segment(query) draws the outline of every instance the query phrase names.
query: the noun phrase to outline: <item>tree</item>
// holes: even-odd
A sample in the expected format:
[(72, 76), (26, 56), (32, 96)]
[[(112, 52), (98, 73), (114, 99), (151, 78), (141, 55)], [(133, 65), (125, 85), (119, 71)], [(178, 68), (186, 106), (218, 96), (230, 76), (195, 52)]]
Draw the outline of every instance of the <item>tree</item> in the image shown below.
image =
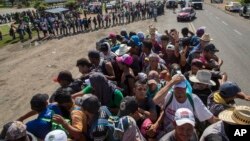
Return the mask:
[(9, 0), (9, 1), (12, 5), (13, 8), (14, 4), (15, 0)]
[(75, 9), (77, 6), (77, 5), (76, 1), (72, 0), (68, 1), (66, 1), (68, 2), (64, 5), (71, 10)]
[(249, 4), (250, 2), (250, 0), (240, 0), (240, 2), (242, 5), (247, 4)]

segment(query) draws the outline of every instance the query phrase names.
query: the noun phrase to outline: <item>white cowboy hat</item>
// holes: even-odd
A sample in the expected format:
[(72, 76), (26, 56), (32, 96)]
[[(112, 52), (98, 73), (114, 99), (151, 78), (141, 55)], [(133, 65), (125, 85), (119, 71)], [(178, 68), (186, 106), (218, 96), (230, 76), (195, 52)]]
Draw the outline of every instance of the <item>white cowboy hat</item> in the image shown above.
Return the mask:
[(115, 51), (115, 55), (116, 54), (119, 56), (121, 56), (125, 54), (129, 51), (131, 47), (130, 47), (125, 44), (120, 44), (120, 45), (119, 49)]
[(218, 117), (223, 121), (224, 121), (231, 124), (244, 125), (250, 125), (250, 107), (248, 106), (237, 106), (234, 108), (230, 108), (225, 110), (220, 113)]
[(217, 84), (215, 82), (211, 80), (211, 72), (208, 70), (199, 70), (196, 75), (193, 75), (189, 76), (189, 80), (195, 83), (200, 83), (214, 86), (215, 85)]
[(200, 38), (201, 40), (209, 42), (209, 41), (213, 40), (210, 36), (210, 34), (208, 33), (204, 33), (206, 34), (202, 34), (204, 35)]

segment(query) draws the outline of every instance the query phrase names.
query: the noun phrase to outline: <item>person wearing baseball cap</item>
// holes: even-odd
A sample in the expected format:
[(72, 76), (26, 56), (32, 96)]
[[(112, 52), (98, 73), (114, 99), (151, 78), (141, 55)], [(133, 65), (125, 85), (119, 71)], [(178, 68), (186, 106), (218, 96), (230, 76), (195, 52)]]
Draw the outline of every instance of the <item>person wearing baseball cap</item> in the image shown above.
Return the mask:
[(0, 140), (3, 141), (33, 141), (29, 139), (27, 130), (26, 129), (26, 125), (19, 121), (13, 121), (8, 123), (3, 126), (3, 129), (0, 134)]
[(219, 91), (216, 92), (209, 95), (208, 100), (208, 107), (211, 112), (216, 116), (218, 116), (220, 112), (224, 110), (235, 106), (235, 99), (238, 98), (243, 100), (250, 101), (250, 96), (249, 96), (243, 92), (242, 92), (240, 88), (235, 82), (227, 81), (220, 86)]
[(218, 57), (217, 57), (215, 53), (220, 51), (215, 47), (215, 45), (213, 44), (209, 44), (205, 45), (205, 46), (199, 59), (201, 60), (205, 67), (205, 69), (211, 70), (214, 69), (219, 69), (223, 63), (223, 60)]
[(122, 79), (121, 84), (123, 86), (124, 90), (123, 92), (124, 96), (133, 95), (133, 91), (135, 80), (135, 76), (133, 70), (132, 71), (131, 65), (132, 65), (134, 60), (132, 56), (128, 54), (125, 54), (121, 56), (116, 58), (116, 62), (117, 62), (119, 67), (122, 72), (122, 76), (125, 76), (125, 79)]
[(173, 117), (172, 111), (176, 111), (180, 108), (185, 107), (192, 111), (200, 122), (207, 121), (210, 123), (213, 123), (218, 121), (219, 120), (215, 117), (213, 115), (207, 108), (203, 103), (200, 98), (196, 95), (191, 93), (187, 93), (186, 90), (188, 85), (187, 84), (183, 75), (181, 74), (177, 74), (172, 77), (172, 80), (168, 83), (157, 93), (153, 99), (154, 103), (161, 107), (164, 111), (163, 126), (165, 132), (169, 132), (173, 130), (174, 126), (173, 122), (175, 121), (174, 115)]
[(159, 141), (167, 141), (165, 140), (177, 141), (181, 140), (182, 141), (197, 141), (199, 140), (197, 135), (195, 131), (195, 119), (193, 113), (187, 108), (179, 108), (175, 113), (175, 115), (174, 130), (164, 135)]
[(67, 141), (68, 140), (67, 137), (66, 133), (62, 130), (55, 130), (50, 132), (49, 132), (46, 136), (44, 141)]

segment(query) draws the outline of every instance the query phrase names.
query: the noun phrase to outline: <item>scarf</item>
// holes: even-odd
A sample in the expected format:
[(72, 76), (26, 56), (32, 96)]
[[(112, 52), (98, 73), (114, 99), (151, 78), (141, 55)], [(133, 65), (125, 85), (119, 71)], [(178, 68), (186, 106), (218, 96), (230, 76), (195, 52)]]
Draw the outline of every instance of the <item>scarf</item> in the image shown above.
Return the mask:
[(214, 98), (213, 98), (216, 103), (221, 104), (227, 105), (226, 101), (220, 96), (219, 92), (215, 92), (217, 93), (214, 93)]
[(92, 74), (91, 74), (89, 79), (90, 79), (91, 86), (92, 86), (94, 91), (93, 94), (97, 96), (102, 105), (108, 105), (108, 103), (112, 100), (112, 96), (114, 93), (115, 89), (117, 89), (117, 87), (115, 85), (108, 81), (106, 77), (101, 73), (96, 72)]

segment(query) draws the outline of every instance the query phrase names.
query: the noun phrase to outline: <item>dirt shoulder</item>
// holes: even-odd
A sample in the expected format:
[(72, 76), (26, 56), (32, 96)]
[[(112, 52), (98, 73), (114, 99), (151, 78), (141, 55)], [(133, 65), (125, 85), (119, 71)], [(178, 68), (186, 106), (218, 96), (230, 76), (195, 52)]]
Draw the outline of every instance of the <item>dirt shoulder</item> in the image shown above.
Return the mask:
[(52, 78), (56, 76), (59, 71), (64, 70), (70, 70), (75, 78), (79, 75), (77, 68), (75, 66), (76, 60), (82, 57), (86, 57), (87, 51), (91, 49), (95, 49), (95, 42), (102, 37), (103, 37), (113, 30), (119, 33), (121, 29), (126, 29), (130, 31), (142, 31), (146, 32), (148, 25), (152, 24), (152, 20), (147, 20), (138, 22), (124, 26), (118, 26), (113, 28), (105, 29), (107, 30), (102, 29), (98, 31), (66, 37), (60, 39), (56, 39), (48, 41), (36, 47), (23, 48), (21, 43), (18, 44), (10, 45), (0, 49), (0, 88), (1, 92), (0, 101), (0, 127), (7, 122), (15, 119), (30, 109), (29, 102), (32, 96), (37, 93), (47, 93), (51, 95), (52, 93), (59, 85), (53, 82)]

